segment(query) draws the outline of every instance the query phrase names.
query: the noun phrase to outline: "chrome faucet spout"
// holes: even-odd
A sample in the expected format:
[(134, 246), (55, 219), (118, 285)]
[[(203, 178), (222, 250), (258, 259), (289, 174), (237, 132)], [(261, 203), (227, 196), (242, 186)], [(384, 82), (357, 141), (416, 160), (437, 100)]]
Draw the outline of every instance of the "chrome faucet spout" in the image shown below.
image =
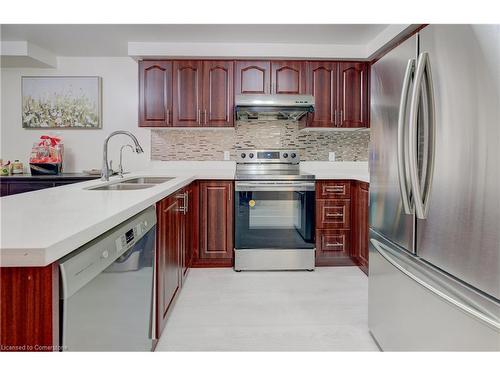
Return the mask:
[(137, 139), (131, 132), (122, 130), (112, 132), (104, 141), (103, 148), (103, 158), (101, 176), (101, 180), (105, 181), (109, 180), (110, 169), (108, 161), (108, 145), (109, 141), (113, 136), (121, 134), (126, 135), (130, 137), (134, 143), (136, 152), (138, 153), (142, 153), (144, 152), (142, 148)]

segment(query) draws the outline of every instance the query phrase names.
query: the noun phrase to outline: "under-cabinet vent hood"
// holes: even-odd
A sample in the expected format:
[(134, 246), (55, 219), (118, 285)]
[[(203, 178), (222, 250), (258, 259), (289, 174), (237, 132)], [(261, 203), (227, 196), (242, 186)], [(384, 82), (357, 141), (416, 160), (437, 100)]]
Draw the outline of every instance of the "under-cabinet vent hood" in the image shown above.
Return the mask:
[(279, 119), (299, 121), (305, 114), (314, 112), (314, 97), (311, 95), (298, 95), (284, 94), (262, 95), (247, 94), (245, 95), (235, 95), (235, 110), (237, 120), (262, 119)]

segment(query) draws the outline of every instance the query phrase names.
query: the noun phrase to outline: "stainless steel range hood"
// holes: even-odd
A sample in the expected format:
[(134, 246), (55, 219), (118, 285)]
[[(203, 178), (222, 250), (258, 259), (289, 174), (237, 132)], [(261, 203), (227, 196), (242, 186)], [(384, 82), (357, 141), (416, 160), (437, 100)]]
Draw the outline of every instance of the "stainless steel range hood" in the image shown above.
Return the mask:
[(314, 113), (314, 97), (310, 95), (273, 94), (263, 95), (245, 94), (247, 95), (235, 95), (235, 104), (236, 120), (263, 119), (282, 119), (295, 121), (299, 120), (308, 113)]

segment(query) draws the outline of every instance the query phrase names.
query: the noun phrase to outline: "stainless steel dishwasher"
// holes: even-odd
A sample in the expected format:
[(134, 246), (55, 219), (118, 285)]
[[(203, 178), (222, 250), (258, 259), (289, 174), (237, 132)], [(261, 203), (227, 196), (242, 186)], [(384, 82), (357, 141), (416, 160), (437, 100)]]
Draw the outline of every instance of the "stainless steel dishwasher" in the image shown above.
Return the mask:
[(61, 342), (63, 351), (151, 351), (153, 347), (155, 313), (154, 282), (156, 212), (154, 207), (150, 207), (73, 252), (60, 261), (61, 289)]

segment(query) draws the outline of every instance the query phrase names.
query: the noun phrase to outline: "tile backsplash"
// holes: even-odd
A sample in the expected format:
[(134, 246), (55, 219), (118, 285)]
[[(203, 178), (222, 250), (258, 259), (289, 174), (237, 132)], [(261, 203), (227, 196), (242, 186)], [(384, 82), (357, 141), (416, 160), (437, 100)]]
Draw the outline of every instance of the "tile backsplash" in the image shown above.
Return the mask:
[(235, 159), (236, 152), (242, 149), (299, 149), (301, 160), (308, 161), (328, 161), (328, 153), (334, 151), (337, 161), (368, 161), (368, 147), (370, 134), (368, 130), (340, 131), (305, 130), (299, 131), (299, 123), (283, 120), (250, 120), (237, 122), (235, 128), (198, 130), (190, 129), (155, 129), (151, 131), (151, 160), (223, 160), (223, 151), (230, 151), (231, 159)]

